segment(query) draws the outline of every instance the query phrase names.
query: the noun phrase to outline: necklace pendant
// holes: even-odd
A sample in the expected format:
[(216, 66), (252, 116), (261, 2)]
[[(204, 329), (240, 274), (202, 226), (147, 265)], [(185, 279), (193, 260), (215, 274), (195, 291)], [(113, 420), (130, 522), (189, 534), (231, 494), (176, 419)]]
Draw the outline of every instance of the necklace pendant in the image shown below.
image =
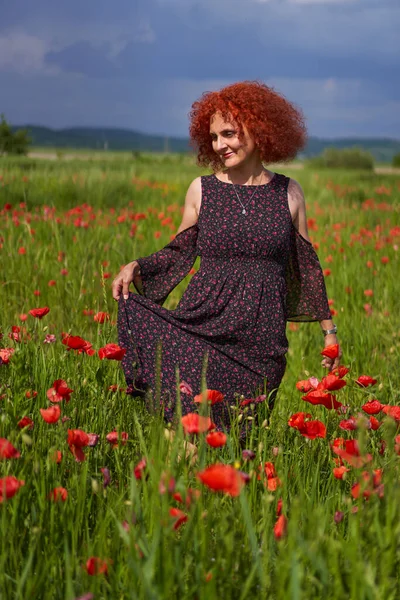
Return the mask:
[(246, 210), (244, 208), (242, 211), (243, 216), (244, 215), (246, 214)]

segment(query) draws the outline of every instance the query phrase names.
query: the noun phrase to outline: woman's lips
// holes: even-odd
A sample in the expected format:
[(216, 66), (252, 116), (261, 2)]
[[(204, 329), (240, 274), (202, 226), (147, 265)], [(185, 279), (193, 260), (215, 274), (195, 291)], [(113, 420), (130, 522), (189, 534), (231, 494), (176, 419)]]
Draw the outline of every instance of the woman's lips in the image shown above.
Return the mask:
[(229, 152), (231, 153), (227, 153), (222, 156), (225, 158), (227, 158), (233, 155), (233, 152)]

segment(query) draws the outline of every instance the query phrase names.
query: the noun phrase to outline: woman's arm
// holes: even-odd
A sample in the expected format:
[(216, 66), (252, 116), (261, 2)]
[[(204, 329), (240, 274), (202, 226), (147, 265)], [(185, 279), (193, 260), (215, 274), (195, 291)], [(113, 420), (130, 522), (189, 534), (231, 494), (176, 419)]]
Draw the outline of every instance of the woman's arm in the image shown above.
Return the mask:
[(182, 217), (182, 221), (177, 231), (179, 233), (184, 230), (196, 224), (198, 219), (201, 201), (201, 178), (199, 177), (191, 182), (186, 194), (184, 209)]
[[(303, 191), (299, 183), (293, 179), (290, 179), (288, 187), (288, 199), (289, 209), (292, 217), (292, 221), (295, 227), (304, 238), (308, 241), (310, 241), (308, 233), (306, 207), (305, 199)], [(339, 346), (339, 355), (335, 360), (325, 357), (320, 363), (330, 371), (338, 366), (340, 362), (340, 358), (342, 354)], [(329, 334), (324, 337), (324, 347), (338, 343), (336, 334)], [(322, 330), (330, 330), (334, 328), (334, 322), (330, 319), (326, 319), (319, 322)]]

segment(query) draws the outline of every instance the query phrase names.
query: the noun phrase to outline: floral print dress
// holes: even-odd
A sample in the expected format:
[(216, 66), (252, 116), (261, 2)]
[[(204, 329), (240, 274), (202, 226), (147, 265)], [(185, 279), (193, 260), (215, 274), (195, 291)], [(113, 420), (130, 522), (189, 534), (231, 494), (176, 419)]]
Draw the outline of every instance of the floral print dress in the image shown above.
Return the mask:
[[(233, 185), (221, 181), (214, 175), (201, 177), (202, 199), (198, 222), (180, 233), (163, 249), (147, 257), (137, 259), (140, 265), (142, 286), (138, 294), (130, 293), (128, 300), (120, 299), (118, 318), (119, 345), (127, 350), (122, 363), (130, 395), (144, 397), (149, 409), (162, 407), (166, 421), (174, 420), (177, 401), (177, 384), (182, 383), (180, 397), (182, 414), (198, 410), (192, 398), (201, 392), (201, 385), (222, 392), (225, 400), (212, 407), (212, 418), (218, 429), (230, 430), (231, 406), (239, 400), (268, 401), (272, 404), (285, 370), (288, 343), (285, 332), (286, 320), (317, 321), (331, 318), (321, 266), (312, 245), (299, 234), (293, 225), (288, 204), (288, 177), (276, 173), (268, 184), (256, 186), (235, 186), (241, 200), (240, 205)], [(168, 310), (162, 306), (170, 291), (189, 273), (198, 255), (202, 264), (192, 278), (175, 310)]]

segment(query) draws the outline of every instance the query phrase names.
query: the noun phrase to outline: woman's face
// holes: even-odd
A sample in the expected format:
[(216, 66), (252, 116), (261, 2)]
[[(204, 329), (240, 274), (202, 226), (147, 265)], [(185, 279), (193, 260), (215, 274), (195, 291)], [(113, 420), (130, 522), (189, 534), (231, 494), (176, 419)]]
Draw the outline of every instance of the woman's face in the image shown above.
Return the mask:
[(254, 155), (257, 149), (253, 139), (244, 125), (242, 126), (243, 132), (243, 137), (239, 140), (239, 125), (234, 121), (225, 121), (222, 116), (218, 111), (210, 118), (210, 133), (213, 150), (218, 154), (226, 168), (233, 168), (241, 165)]

